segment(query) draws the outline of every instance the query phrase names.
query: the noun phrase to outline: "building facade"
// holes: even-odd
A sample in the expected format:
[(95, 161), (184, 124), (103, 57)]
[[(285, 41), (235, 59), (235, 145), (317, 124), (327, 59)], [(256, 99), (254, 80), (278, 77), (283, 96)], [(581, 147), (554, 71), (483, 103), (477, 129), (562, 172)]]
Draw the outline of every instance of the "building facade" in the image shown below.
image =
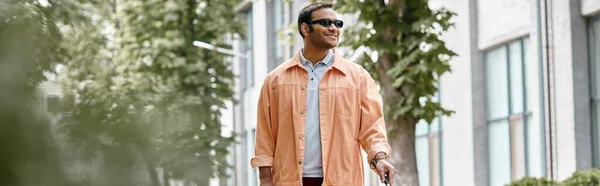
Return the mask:
[(452, 73), (442, 77), (440, 93), (442, 105), (457, 112), (454, 116), (442, 118), (443, 146), (442, 163), (443, 185), (502, 185), (525, 176), (545, 176), (560, 180), (567, 178), (575, 171), (598, 167), (598, 138), (595, 88), (598, 84), (594, 67), (599, 62), (596, 56), (600, 52), (598, 48), (598, 16), (600, 12), (600, 1), (586, 0), (563, 1), (559, 0), (503, 1), (479, 0), (434, 0), (435, 4), (457, 13), (456, 26), (443, 37), (451, 49), (457, 52), (458, 56), (452, 59)]
[[(448, 47), (459, 55), (451, 59), (452, 73), (442, 76), (438, 98), (444, 107), (456, 111), (454, 115), (436, 120), (430, 124), (419, 123), (416, 130), (417, 163), (421, 186), (443, 186), (465, 185), (490, 186), (502, 185), (525, 176), (544, 176), (562, 180), (570, 176), (574, 171), (600, 167), (600, 92), (600, 8), (600, 0), (503, 0), (430, 0), (431, 9), (445, 8), (458, 14), (453, 20), (457, 24), (442, 36)], [(233, 129), (239, 136), (239, 143), (232, 148), (232, 163), (235, 167), (228, 182), (221, 181), (221, 185), (258, 185), (258, 170), (250, 167), (249, 161), (254, 153), (254, 135), (256, 123), (256, 104), (262, 82), (268, 73), (303, 46), (295, 26), (298, 13), (308, 0), (250, 0), (241, 2), (235, 11), (245, 15), (247, 27), (246, 37), (239, 36), (233, 47), (239, 54), (235, 56), (233, 68), (236, 75), (236, 99), (240, 102), (232, 106)], [(366, 178), (366, 185), (377, 185), (377, 176), (369, 173)], [(352, 15), (342, 15), (347, 28), (356, 20)]]

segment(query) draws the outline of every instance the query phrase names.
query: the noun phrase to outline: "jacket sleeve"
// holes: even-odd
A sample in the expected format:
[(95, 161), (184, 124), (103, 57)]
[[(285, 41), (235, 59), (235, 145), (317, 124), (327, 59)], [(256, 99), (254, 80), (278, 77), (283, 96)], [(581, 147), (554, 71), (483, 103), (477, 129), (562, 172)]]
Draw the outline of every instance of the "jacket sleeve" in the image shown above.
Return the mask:
[(360, 88), (359, 92), (360, 108), (360, 124), (359, 139), (361, 145), (368, 155), (368, 160), (372, 160), (378, 152), (384, 152), (388, 159), (391, 153), (391, 148), (387, 140), (387, 133), (384, 119), (382, 102), (382, 98), (374, 81), (366, 70), (362, 69), (360, 75)]
[(273, 165), (273, 161), (275, 148), (275, 141), (272, 129), (272, 124), (270, 118), (270, 104), (269, 99), (270, 94), (269, 89), (270, 85), (268, 81), (267, 82), (268, 76), (264, 82), (261, 89), (259, 98), (258, 103), (257, 112), (257, 116), (255, 150), (255, 156), (251, 160), (251, 165), (253, 168), (260, 167), (270, 167)]

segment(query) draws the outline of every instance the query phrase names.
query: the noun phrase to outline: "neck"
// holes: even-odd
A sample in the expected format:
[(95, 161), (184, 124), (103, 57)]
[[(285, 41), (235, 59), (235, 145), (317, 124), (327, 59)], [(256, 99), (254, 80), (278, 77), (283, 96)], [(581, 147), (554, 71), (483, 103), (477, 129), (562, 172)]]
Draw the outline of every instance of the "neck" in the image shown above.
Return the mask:
[(307, 47), (305, 44), (302, 55), (314, 65), (319, 61), (323, 59), (328, 53), (329, 51), (329, 49), (320, 49), (313, 47)]

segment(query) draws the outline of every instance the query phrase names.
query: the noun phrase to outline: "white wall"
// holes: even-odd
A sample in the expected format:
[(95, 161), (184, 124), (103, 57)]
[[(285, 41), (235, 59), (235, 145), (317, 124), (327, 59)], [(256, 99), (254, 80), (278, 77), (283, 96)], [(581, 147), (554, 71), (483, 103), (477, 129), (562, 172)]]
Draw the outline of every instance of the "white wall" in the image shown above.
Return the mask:
[(479, 38), (478, 48), (484, 50), (488, 48), (502, 43), (522, 36), (528, 34), (532, 30), (534, 25), (531, 20), (532, 13), (531, 8), (535, 2), (534, 0), (478, 0), (478, 16)]
[(561, 180), (567, 178), (576, 170), (591, 168), (592, 160), (591, 141), (592, 141), (590, 133), (591, 127), (589, 110), (589, 91), (587, 47), (587, 27), (585, 19), (582, 17), (581, 6), (593, 6), (599, 2), (591, 3), (591, 1), (570, 1), (552, 0), (552, 18), (551, 23), (553, 36), (550, 42), (553, 55), (551, 61), (555, 66), (554, 69), (555, 82), (554, 87), (556, 103), (554, 113), (556, 121), (556, 152), (558, 152), (556, 159), (557, 178)]
[(595, 14), (596, 14), (600, 13), (600, 1), (598, 0), (581, 0), (581, 11), (584, 16), (592, 16)]
[(570, 49), (572, 45), (571, 38), (571, 33), (570, 10), (569, 1), (555, 0), (552, 3), (552, 29), (554, 33), (551, 43), (554, 54), (552, 61), (554, 62), (555, 77), (554, 92), (555, 106), (554, 110), (556, 125), (556, 139), (557, 137), (556, 151), (560, 154), (556, 157), (557, 167), (557, 178), (561, 180), (567, 178), (576, 168), (574, 130), (574, 119), (573, 84), (573, 79), (572, 54)]
[(450, 61), (452, 72), (442, 77), (440, 91), (442, 106), (448, 109), (456, 111), (454, 115), (442, 118), (442, 143), (443, 185), (460, 185), (467, 186), (474, 185), (473, 137), (471, 75), (470, 39), (469, 28), (470, 30), (469, 13), (469, 0), (437, 0), (432, 3), (439, 4), (459, 15), (454, 19), (456, 22), (456, 26), (446, 33), (442, 38), (450, 49), (459, 54)]
[(247, 117), (245, 121), (249, 122), (251, 123), (250, 127), (255, 128), (256, 126), (256, 109), (258, 101), (258, 97), (264, 80), (268, 73), (268, 67), (267, 58), (268, 54), (267, 41), (266, 10), (266, 0), (255, 0), (252, 5), (253, 11), (253, 41), (254, 81), (254, 86), (248, 90), (247, 95), (244, 95), (248, 101), (247, 108), (244, 108), (244, 113), (245, 111)]

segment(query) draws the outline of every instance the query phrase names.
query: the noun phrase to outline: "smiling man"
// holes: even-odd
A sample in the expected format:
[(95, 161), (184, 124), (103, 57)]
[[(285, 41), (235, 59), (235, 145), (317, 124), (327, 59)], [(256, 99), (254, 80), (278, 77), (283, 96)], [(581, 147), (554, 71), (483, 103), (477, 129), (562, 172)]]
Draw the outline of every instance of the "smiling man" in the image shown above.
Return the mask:
[(372, 167), (379, 175), (383, 183), (385, 177), (393, 178), (397, 170), (386, 160), (392, 152), (387, 140), (381, 98), (373, 79), (362, 67), (343, 58), (336, 49), (343, 24), (337, 17), (330, 3), (312, 3), (301, 10), (298, 19), (298, 29), (304, 41), (304, 48), (296, 52), (293, 57), (276, 68), (267, 76), (262, 87), (258, 103), (255, 156), (251, 160), (252, 167), (259, 168), (261, 186), (279, 185), (284, 186), (318, 186), (323, 185), (364, 186), (363, 162), (361, 147), (367, 152), (369, 162), (377, 162), (376, 167)]

